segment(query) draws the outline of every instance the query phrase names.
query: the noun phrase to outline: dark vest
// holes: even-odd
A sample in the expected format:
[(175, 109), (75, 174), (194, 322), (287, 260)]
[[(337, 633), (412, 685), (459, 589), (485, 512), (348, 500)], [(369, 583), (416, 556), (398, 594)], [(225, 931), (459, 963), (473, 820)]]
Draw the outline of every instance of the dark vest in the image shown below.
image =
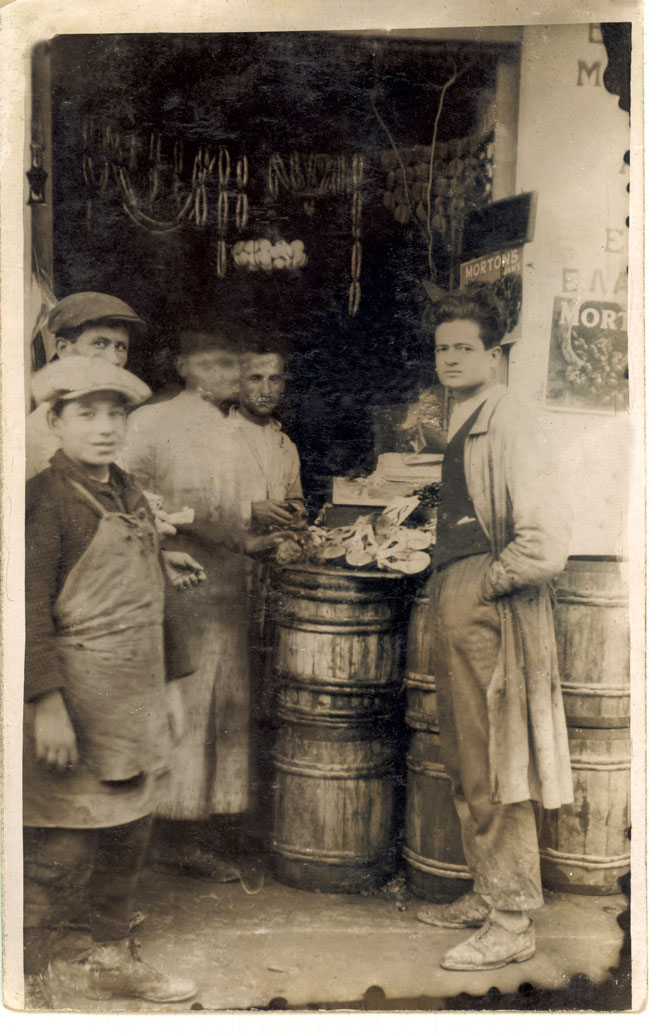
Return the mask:
[(432, 556), (432, 567), (436, 568), (455, 560), (469, 556), (491, 552), (491, 545), (478, 520), (467, 486), (464, 467), (464, 448), (466, 439), (483, 407), (484, 403), (473, 412), (448, 443), (443, 459), (441, 484), (437, 514), (436, 544)]

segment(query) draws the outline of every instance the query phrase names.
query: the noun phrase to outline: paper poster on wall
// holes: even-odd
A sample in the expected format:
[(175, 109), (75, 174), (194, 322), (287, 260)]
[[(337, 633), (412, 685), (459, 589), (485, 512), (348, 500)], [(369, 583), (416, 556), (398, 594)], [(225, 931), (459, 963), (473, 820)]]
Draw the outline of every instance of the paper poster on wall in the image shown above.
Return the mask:
[(460, 285), (461, 289), (476, 281), (490, 284), (494, 292), (503, 303), (506, 316), (506, 333), (502, 343), (510, 344), (520, 339), (522, 295), (523, 246), (501, 249), (461, 263), (460, 270)]
[(628, 408), (628, 366), (626, 310), (617, 303), (557, 296), (554, 301), (546, 389), (546, 406), (552, 409), (569, 409), (613, 414)]

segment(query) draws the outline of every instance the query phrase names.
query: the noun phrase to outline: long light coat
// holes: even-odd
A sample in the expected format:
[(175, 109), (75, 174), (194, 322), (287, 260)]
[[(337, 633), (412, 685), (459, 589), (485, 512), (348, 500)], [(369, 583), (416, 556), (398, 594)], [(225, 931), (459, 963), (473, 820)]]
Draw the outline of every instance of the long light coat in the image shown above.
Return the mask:
[(503, 804), (532, 799), (540, 800), (545, 808), (556, 808), (573, 800), (568, 742), (557, 660), (551, 602), (548, 584), (566, 565), (570, 528), (565, 509), (561, 507), (548, 454), (536, 428), (523, 408), (505, 388), (497, 387), (488, 396), (466, 440), (464, 457), (467, 485), (479, 520), (492, 545), (493, 561), (486, 575), (485, 595), (498, 601), (503, 626), (499, 660), (488, 689), (489, 745), (492, 796)]
[(242, 553), (246, 508), (241, 489), (238, 452), (232, 447), (229, 421), (214, 405), (187, 389), (170, 400), (142, 407), (130, 416), (123, 461), (143, 489), (162, 495), (164, 508), (169, 514), (190, 506), (194, 510), (195, 520), (170, 540), (170, 549), (187, 552), (204, 566), (208, 580), (188, 593), (170, 593), (170, 605), (179, 623), (196, 672), (184, 681), (182, 688), (186, 710), (186, 730), (179, 744), (166, 795), (160, 805), (160, 815), (176, 819), (205, 819), (211, 815), (244, 812), (249, 806), (250, 758), (250, 676), (249, 643), (250, 605), (246, 583), (247, 557)]

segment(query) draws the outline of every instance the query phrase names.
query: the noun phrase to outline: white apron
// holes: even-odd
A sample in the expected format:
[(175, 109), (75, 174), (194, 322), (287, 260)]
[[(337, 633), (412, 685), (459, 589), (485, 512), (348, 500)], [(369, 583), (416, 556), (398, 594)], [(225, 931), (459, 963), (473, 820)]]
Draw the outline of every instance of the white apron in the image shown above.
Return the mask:
[(125, 463), (143, 487), (162, 495), (164, 508), (169, 514), (188, 506), (194, 510), (196, 521), (209, 521), (214, 532), (214, 543), (181, 531), (168, 542), (171, 549), (187, 552), (206, 568), (207, 582), (185, 593), (169, 593), (168, 603), (178, 620), (195, 672), (180, 682), (185, 708), (185, 733), (175, 749), (172, 770), (158, 811), (161, 816), (174, 819), (204, 819), (213, 814), (236, 814), (250, 807), (250, 676), (249, 637), (250, 604), (246, 583), (246, 557), (239, 551), (245, 523), (238, 466), (226, 420), (216, 408), (187, 391), (169, 402), (143, 408), (131, 416)]

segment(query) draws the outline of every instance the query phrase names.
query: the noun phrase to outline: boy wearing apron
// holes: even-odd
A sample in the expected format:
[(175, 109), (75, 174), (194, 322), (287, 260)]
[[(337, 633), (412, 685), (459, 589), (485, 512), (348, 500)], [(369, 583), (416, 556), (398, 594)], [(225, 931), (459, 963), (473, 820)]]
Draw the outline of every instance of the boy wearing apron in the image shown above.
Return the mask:
[(49, 403), (49, 426), (62, 443), (47, 468), (28, 482), (26, 516), (26, 642), (24, 748), (24, 917), (26, 950), (46, 932), (89, 921), (93, 944), (85, 955), (64, 967), (63, 981), (89, 997), (133, 997), (162, 1002), (186, 1000), (197, 992), (188, 979), (163, 975), (142, 961), (131, 933), (135, 887), (149, 841), (151, 821), (165, 779), (172, 738), (182, 727), (180, 696), (170, 694), (164, 681), (190, 673), (185, 658), (163, 656), (163, 576), (154, 521), (144, 498), (131, 479), (112, 461), (125, 436), (127, 408), (145, 400), (151, 394), (145, 384), (128, 371), (97, 358), (76, 357), (49, 365), (34, 375), (32, 388), (36, 401)]

